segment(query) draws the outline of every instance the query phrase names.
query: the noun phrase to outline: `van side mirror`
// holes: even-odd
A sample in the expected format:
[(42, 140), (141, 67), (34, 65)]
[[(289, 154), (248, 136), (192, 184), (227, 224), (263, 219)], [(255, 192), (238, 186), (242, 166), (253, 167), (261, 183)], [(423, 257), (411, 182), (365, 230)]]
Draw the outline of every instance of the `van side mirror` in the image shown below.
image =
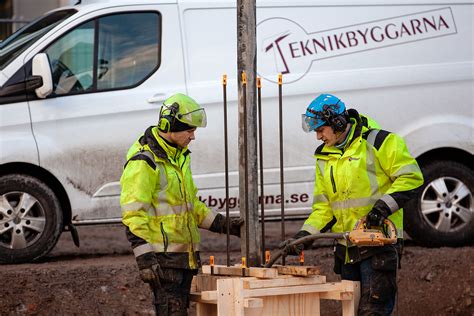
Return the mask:
[(42, 78), (42, 85), (34, 90), (38, 98), (46, 98), (53, 91), (53, 87), (52, 76), (48, 56), (44, 53), (40, 53), (33, 57), (32, 66), (32, 73), (33, 77), (38, 76)]

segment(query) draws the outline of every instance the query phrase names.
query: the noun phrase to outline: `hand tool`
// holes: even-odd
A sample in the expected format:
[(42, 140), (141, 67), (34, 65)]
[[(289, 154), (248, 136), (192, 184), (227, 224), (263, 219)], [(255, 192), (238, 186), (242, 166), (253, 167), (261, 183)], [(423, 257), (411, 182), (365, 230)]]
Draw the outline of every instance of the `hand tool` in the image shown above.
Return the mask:
[(290, 243), (284, 248), (280, 250), (265, 264), (264, 268), (269, 268), (286, 252), (286, 248), (299, 244), (304, 243), (318, 239), (345, 239), (348, 245), (365, 246), (380, 246), (397, 243), (396, 227), (391, 220), (385, 218), (383, 226), (376, 228), (366, 228), (366, 218), (362, 217), (355, 225), (353, 230), (351, 231), (340, 233), (322, 233), (310, 235), (297, 239)]

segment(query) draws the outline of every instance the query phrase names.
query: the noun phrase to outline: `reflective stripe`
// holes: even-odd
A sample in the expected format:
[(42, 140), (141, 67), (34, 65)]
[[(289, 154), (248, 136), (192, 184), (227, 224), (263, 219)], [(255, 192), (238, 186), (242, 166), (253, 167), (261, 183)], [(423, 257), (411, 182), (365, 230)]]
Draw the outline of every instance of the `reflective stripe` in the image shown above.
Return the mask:
[(156, 164), (154, 156), (150, 151), (146, 150), (141, 150), (141, 151), (136, 154), (136, 155), (140, 155), (141, 154), (147, 156), (149, 159), (150, 157), (151, 162), (153, 162), (155, 166), (156, 169)]
[(189, 210), (193, 210), (193, 204), (189, 202), (188, 203), (180, 205), (170, 205), (167, 203), (161, 203), (155, 208), (150, 210), (149, 215), (154, 216), (159, 216), (172, 215), (174, 214), (179, 215), (184, 213)]
[(398, 204), (393, 197), (387, 194), (385, 195), (384, 195), (379, 199), (381, 200), (387, 204), (387, 205), (390, 209), (391, 213), (393, 213), (400, 209), (399, 205)]
[(410, 164), (402, 167), (394, 173), (391, 177), (397, 177), (401, 175), (408, 174), (417, 173), (421, 173), (421, 171), (418, 165), (416, 164)]
[(373, 146), (374, 146), (376, 137), (377, 135), (377, 134), (381, 131), (377, 129), (373, 129), (369, 131), (369, 134), (367, 138), (367, 142), (368, 142)]
[(133, 252), (135, 256), (136, 257), (137, 257), (146, 253), (153, 252), (154, 252), (154, 250), (151, 244), (147, 243), (148, 244), (144, 244), (137, 247), (133, 248)]
[(123, 212), (134, 211), (143, 210), (148, 213), (153, 210), (153, 208), (150, 203), (136, 202), (131, 202), (133, 203), (129, 203), (121, 205), (121, 211)]
[(316, 234), (320, 233), (320, 231), (314, 227), (310, 225), (306, 224), (304, 224), (301, 229), (302, 230), (309, 232), (311, 234)]
[(336, 210), (342, 210), (352, 208), (358, 208), (372, 205), (379, 199), (378, 195), (374, 195), (374, 196), (364, 198), (350, 199), (342, 201), (339, 201), (331, 202), (331, 207), (333, 211)]
[(378, 183), (376, 175), (375, 164), (375, 157), (374, 152), (373, 143), (375, 140), (376, 135), (378, 134), (379, 130), (372, 130), (369, 134), (368, 136), (366, 148), (366, 168), (367, 176), (369, 180), (370, 187), (372, 195), (377, 194), (379, 189)]
[[(146, 253), (153, 252), (164, 252), (164, 244), (162, 243), (157, 243), (151, 244), (147, 243), (139, 246), (133, 249), (133, 250), (135, 257), (137, 257)], [(188, 253), (190, 249), (190, 244), (169, 243), (167, 246), (167, 252), (179, 252)], [(199, 243), (194, 243), (193, 246), (193, 250), (195, 251), (199, 251)]]
[(320, 195), (315, 195), (313, 198), (313, 204), (317, 203), (321, 203), (322, 202), (327, 203), (328, 201), (328, 197), (324, 194), (318, 194)]
[(324, 176), (324, 172), (326, 161), (318, 159), (317, 162), (320, 172), (322, 176), (323, 178)]
[(201, 228), (205, 229), (209, 229), (211, 226), (214, 220), (217, 215), (217, 212), (213, 211), (215, 210), (210, 210), (202, 222), (199, 226)]
[(157, 167), (159, 168), (160, 180), (160, 191), (166, 191), (165, 188), (167, 185), (167, 181), (166, 172), (164, 168), (163, 163), (158, 163)]

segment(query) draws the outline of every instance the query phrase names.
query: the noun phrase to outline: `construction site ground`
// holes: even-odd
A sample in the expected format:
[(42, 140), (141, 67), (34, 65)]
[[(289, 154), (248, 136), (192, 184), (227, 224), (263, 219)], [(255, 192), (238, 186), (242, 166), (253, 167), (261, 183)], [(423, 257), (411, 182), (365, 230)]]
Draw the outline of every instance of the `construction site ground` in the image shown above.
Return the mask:
[[(0, 266), (0, 315), (154, 315), (149, 287), (140, 281), (133, 256), (121, 226), (79, 227), (81, 245), (80, 249), (74, 246), (69, 233), (64, 233), (58, 244), (47, 258), (37, 263), (30, 264), (4, 265)], [(405, 247), (398, 278), (399, 294), (394, 315), (474, 315), (474, 245), (454, 248), (425, 248), (417, 246), (408, 240)], [(331, 242), (320, 242), (311, 250), (305, 251), (306, 265), (320, 265), (322, 274), (326, 275), (328, 282), (340, 280), (332, 271), (333, 260)], [(202, 255), (203, 263), (209, 263), (209, 255), (215, 255), (216, 264), (226, 264), (226, 238), (206, 231), (202, 231)], [(275, 249), (280, 241), (280, 222), (268, 222), (266, 226), (266, 245), (271, 249)], [(322, 315), (341, 315), (340, 303), (335, 301), (322, 301), (321, 308)], [(240, 262), (240, 244), (237, 238), (231, 237), (231, 264)], [(287, 222), (286, 231), (289, 237), (301, 227), (302, 221)], [(289, 258), (287, 264), (296, 263), (296, 258)], [(191, 304), (190, 315), (195, 313)]]

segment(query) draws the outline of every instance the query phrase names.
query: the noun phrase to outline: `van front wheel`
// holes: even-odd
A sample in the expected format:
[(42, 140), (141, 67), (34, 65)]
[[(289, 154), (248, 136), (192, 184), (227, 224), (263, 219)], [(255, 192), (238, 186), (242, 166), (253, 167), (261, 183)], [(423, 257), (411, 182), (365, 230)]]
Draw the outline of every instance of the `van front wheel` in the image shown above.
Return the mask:
[(42, 257), (48, 253), (56, 244), (62, 231), (63, 220), (59, 202), (53, 191), (44, 183), (36, 178), (27, 175), (17, 174), (0, 176), (0, 262), (5, 263), (17, 263), (33, 261)]
[(426, 246), (459, 246), (472, 241), (474, 237), (474, 210), (473, 201), (474, 175), (470, 168), (462, 164), (451, 161), (436, 161), (422, 167), (425, 182), (417, 192), (417, 198), (410, 202), (406, 209), (404, 217), (404, 225), (407, 232), (418, 244)]

